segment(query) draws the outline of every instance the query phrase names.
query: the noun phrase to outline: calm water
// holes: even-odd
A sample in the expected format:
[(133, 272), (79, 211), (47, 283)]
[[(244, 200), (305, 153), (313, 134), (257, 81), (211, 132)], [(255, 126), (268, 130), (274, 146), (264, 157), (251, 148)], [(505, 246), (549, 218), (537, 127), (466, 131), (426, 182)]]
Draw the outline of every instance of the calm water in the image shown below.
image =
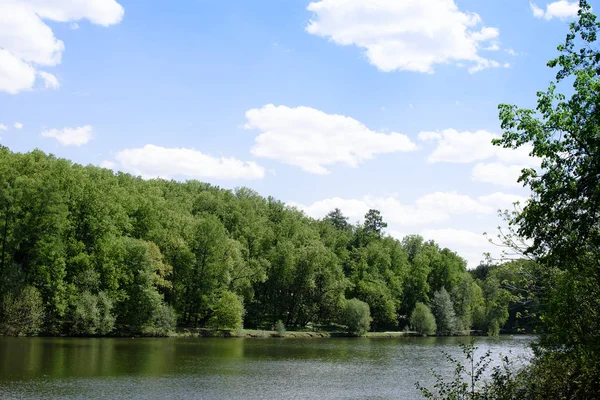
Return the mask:
[[(467, 343), (467, 338), (340, 339), (115, 339), (0, 338), (0, 399), (106, 399), (300, 399), (411, 399), (419, 397), (414, 385), (416, 381), (431, 382), (430, 370), (450, 371), (450, 366), (443, 361), (442, 350), (460, 356), (459, 343)], [(480, 353), (489, 349), (494, 353), (525, 357), (529, 355), (528, 345), (533, 337), (478, 338)]]

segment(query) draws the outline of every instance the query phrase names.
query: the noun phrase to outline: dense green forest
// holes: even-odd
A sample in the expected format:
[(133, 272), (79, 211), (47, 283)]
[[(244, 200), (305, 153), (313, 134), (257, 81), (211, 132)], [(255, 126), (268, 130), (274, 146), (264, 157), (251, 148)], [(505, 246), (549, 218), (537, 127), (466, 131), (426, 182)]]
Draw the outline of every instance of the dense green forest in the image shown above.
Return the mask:
[[(522, 302), (517, 292), (504, 289), (506, 277), (492, 269), (469, 274), (464, 260), (458, 255), (418, 236), (406, 236), (401, 242), (384, 234), (385, 223), (378, 210), (369, 210), (362, 224), (351, 225), (339, 210), (332, 210), (323, 220), (315, 220), (273, 198), (264, 198), (249, 189), (226, 190), (196, 181), (148, 180), (92, 166), (81, 166), (36, 150), (22, 155), (0, 147), (0, 219), (1, 253), (0, 258), (1, 328), (4, 335), (57, 334), (86, 335), (128, 334), (165, 335), (177, 326), (224, 329), (263, 328), (281, 320), (289, 330), (311, 327), (346, 329), (355, 334), (370, 330), (398, 330), (406, 327), (417, 304), (433, 313), (437, 324), (421, 333), (455, 334), (473, 329), (495, 335)], [(512, 319), (509, 329), (523, 328), (522, 322)]]

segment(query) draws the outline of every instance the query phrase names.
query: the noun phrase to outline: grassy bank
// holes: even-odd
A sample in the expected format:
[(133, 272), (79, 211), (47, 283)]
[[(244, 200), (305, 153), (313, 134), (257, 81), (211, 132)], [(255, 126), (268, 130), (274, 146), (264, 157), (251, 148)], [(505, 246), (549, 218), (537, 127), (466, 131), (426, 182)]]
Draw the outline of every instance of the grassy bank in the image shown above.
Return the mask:
[[(197, 328), (179, 328), (170, 337), (216, 337), (229, 338), (233, 337), (242, 338), (298, 338), (313, 339), (324, 338), (347, 337), (353, 337), (345, 332), (311, 331), (288, 331), (281, 335), (277, 331), (267, 330), (243, 329), (234, 331), (226, 330), (216, 330)], [(397, 331), (399, 332), (368, 332), (363, 336), (369, 338), (395, 338), (413, 336), (419, 336), (416, 332)]]

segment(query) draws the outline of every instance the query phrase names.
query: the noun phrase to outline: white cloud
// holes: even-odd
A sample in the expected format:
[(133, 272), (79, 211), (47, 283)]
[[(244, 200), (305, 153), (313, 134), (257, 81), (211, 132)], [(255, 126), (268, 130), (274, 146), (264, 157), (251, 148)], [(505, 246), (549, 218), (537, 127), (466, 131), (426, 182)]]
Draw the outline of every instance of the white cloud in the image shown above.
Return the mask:
[(308, 172), (319, 174), (328, 174), (327, 166), (337, 164), (355, 167), (363, 161), (371, 159), (378, 154), (414, 151), (418, 148), (406, 135), (394, 132), (387, 134), (373, 131), (355, 119), (342, 115), (330, 114), (308, 107), (291, 108), (284, 106), (275, 106), (271, 104), (258, 109), (249, 110), (246, 114), (247, 122), (244, 128), (257, 130), (261, 132), (256, 138), (252, 151), (255, 156), (273, 159), (299, 167)]
[(23, 128), (23, 124), (19, 122), (15, 122), (14, 124), (14, 128), (18, 129), (22, 129)]
[(112, 161), (105, 160), (99, 165), (103, 168), (112, 169), (116, 166), (116, 163)]
[(0, 122), (0, 130), (5, 131), (8, 129), (6, 125), (5, 124), (1, 124)]
[(73, 30), (78, 30), (80, 27), (78, 23), (74, 22), (72, 22), (69, 26), (70, 29)]
[(38, 74), (43, 80), (45, 89), (57, 89), (61, 86), (58, 80), (53, 74), (42, 71), (39, 71)]
[[(15, 94), (32, 88), (35, 82), (36, 72), (34, 68), (30, 65), (16, 57), (7, 50), (0, 48), (0, 90), (11, 94)], [(0, 17), (1, 15), (1, 5), (0, 7)]]
[(488, 239), (483, 234), (483, 232), (479, 233), (460, 229), (444, 228), (446, 229), (427, 229), (420, 232), (421, 236), (426, 240), (433, 240), (441, 246), (446, 247), (455, 252), (467, 260), (469, 267), (473, 268), (480, 264), (484, 259), (484, 253), (489, 252), (493, 255), (498, 256), (502, 250), (489, 243)]
[(434, 240), (443, 247), (447, 247), (456, 252), (468, 261), (470, 267), (476, 267), (483, 258), (483, 252), (489, 252), (498, 257), (501, 250), (488, 242), (481, 232), (452, 228), (435, 229), (432, 225), (443, 223), (448, 223), (451, 219), (454, 226), (459, 225), (458, 218), (462, 219), (474, 216), (479, 217), (493, 217), (498, 210), (512, 209), (512, 204), (518, 201), (522, 204), (527, 200), (523, 196), (498, 192), (475, 198), (454, 192), (433, 192), (419, 198), (412, 204), (405, 204), (395, 195), (380, 197), (367, 196), (356, 199), (347, 199), (336, 197), (317, 201), (309, 205), (303, 205), (289, 202), (289, 205), (297, 207), (313, 218), (322, 218), (330, 211), (335, 208), (341, 209), (344, 215), (348, 217), (351, 222), (361, 222), (368, 210), (372, 208), (380, 210), (383, 218), (389, 225), (388, 234), (400, 240), (409, 233), (417, 233), (421, 235), (427, 240)]
[(440, 132), (421, 132), (418, 136), (420, 141), (436, 143), (436, 147), (426, 160), (430, 163), (438, 163), (442, 162), (455, 163), (467, 163), (495, 159), (490, 163), (479, 163), (474, 166), (472, 176), (472, 181), (491, 183), (506, 187), (522, 187), (517, 181), (521, 170), (526, 167), (532, 167), (536, 168), (540, 166), (540, 159), (530, 156), (532, 149), (531, 145), (524, 145), (517, 149), (509, 149), (493, 145), (492, 140), (500, 136), (486, 131), (462, 132), (452, 129), (448, 129)]
[(518, 202), (523, 206), (528, 200), (528, 198), (518, 195), (499, 192), (484, 196), (481, 196), (477, 198), (480, 203), (486, 206), (492, 207), (495, 211), (500, 210), (509, 210), (513, 208), (514, 203)]
[(45, 75), (36, 70), (39, 66), (50, 67), (60, 64), (63, 52), (65, 48), (63, 42), (55, 37), (53, 31), (43, 20), (49, 20), (57, 22), (71, 22), (82, 19), (87, 19), (96, 24), (107, 26), (120, 22), (123, 16), (123, 8), (114, 0), (5, 0), (0, 3), (0, 90), (12, 94), (33, 89), (37, 72), (45, 82), (45, 88), (55, 88), (58, 82), (55, 77), (48, 79), (50, 74)]
[(244, 162), (231, 157), (213, 157), (194, 149), (182, 148), (167, 148), (148, 144), (141, 148), (126, 149), (119, 152), (115, 158), (123, 168), (145, 178), (152, 178), (156, 177), (169, 178), (178, 176), (195, 179), (213, 178), (218, 179), (262, 179), (265, 173), (264, 168), (253, 162)]
[(43, 137), (50, 138), (54, 138), (59, 141), (60, 144), (64, 146), (80, 146), (88, 143), (92, 138), (92, 134), (93, 128), (89, 125), (75, 128), (65, 128), (60, 130), (56, 129), (47, 130), (42, 132), (41, 135)]
[(367, 196), (357, 199), (347, 199), (336, 197), (317, 201), (309, 205), (304, 205), (291, 202), (290, 205), (297, 207), (313, 218), (321, 218), (334, 208), (338, 208), (353, 221), (361, 221), (369, 209), (377, 209), (381, 211), (384, 219), (395, 226), (420, 226), (448, 221), (452, 215), (492, 215), (500, 208), (508, 208), (516, 196), (497, 193), (493, 195), (476, 198), (454, 192), (433, 192), (419, 198), (412, 204), (405, 204), (396, 196), (379, 197)]
[(533, 13), (534, 17), (538, 18), (542, 18), (549, 20), (556, 18), (564, 20), (577, 17), (579, 9), (579, 5), (578, 1), (557, 0), (548, 4), (545, 11), (534, 3), (530, 1), (530, 6)]
[(447, 162), (452, 163), (470, 163), (476, 161), (484, 160), (495, 157), (504, 162), (517, 163), (528, 165), (536, 165), (540, 162), (530, 156), (531, 147), (523, 146), (518, 149), (506, 149), (492, 144), (493, 139), (499, 138), (499, 136), (484, 130), (472, 132), (467, 131), (461, 132), (454, 129), (447, 129), (440, 132), (421, 132), (418, 136), (419, 140), (426, 142), (436, 142), (437, 145), (433, 152), (429, 155), (427, 161), (431, 163)]
[(479, 163), (474, 166), (472, 172), (472, 180), (478, 182), (490, 183), (506, 187), (523, 187), (522, 183), (517, 182), (522, 170), (527, 166), (513, 164), (509, 165), (496, 162), (494, 163)]
[(380, 0), (321, 0), (312, 2), (306, 8), (314, 14), (306, 29), (308, 33), (328, 38), (339, 45), (355, 45), (364, 49), (367, 57), (372, 64), (382, 71), (402, 70), (432, 73), (436, 64), (450, 64), (468, 66), (471, 73), (485, 68), (500, 67), (500, 63), (483, 57), (478, 53), (499, 37), (498, 28), (483, 26), (479, 15), (459, 10), (454, 0), (404, 0), (400, 1)]

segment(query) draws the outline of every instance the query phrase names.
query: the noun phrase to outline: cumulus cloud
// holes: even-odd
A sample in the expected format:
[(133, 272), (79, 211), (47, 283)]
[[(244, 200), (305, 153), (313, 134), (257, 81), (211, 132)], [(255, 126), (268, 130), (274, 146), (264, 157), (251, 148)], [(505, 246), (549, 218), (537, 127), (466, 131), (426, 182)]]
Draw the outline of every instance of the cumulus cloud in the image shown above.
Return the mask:
[(488, 239), (483, 234), (483, 232), (473, 232), (468, 230), (448, 228), (442, 229), (427, 229), (420, 232), (420, 234), (426, 240), (433, 240), (441, 246), (446, 247), (454, 251), (466, 260), (470, 268), (474, 268), (484, 260), (484, 253), (489, 253), (493, 256), (500, 257), (501, 250), (495, 246), (489, 243)]
[(563, 20), (569, 19), (577, 17), (579, 9), (579, 5), (578, 1), (573, 1), (559, 0), (550, 3), (546, 5), (546, 9), (545, 11), (536, 4), (530, 1), (530, 6), (534, 17), (539, 18), (543, 18), (549, 20), (556, 18)]
[(61, 145), (66, 146), (74, 146), (78, 147), (87, 143), (92, 140), (92, 134), (93, 128), (89, 124), (84, 126), (75, 128), (65, 128), (60, 130), (56, 129), (47, 130), (42, 132), (41, 135), (43, 137), (56, 139)]
[(19, 122), (15, 122), (14, 124), (14, 128), (18, 129), (22, 129), (23, 128), (23, 124)]
[(43, 80), (45, 89), (57, 89), (61, 86), (57, 78), (52, 74), (43, 71), (39, 71), (38, 74)]
[(5, 124), (1, 124), (0, 122), (0, 131), (6, 131), (8, 129), (6, 125)]
[(499, 136), (484, 130), (472, 132), (467, 131), (461, 132), (454, 129), (447, 129), (440, 132), (421, 132), (418, 136), (419, 140), (426, 142), (432, 142), (436, 144), (436, 147), (428, 157), (427, 162), (432, 163), (446, 162), (453, 163), (469, 163), (489, 159), (495, 157), (504, 162), (515, 163), (526, 165), (536, 165), (540, 162), (530, 156), (531, 146), (523, 146), (517, 149), (507, 149), (493, 145), (492, 140), (500, 137)]
[(452, 225), (457, 225), (456, 219), (472, 216), (481, 217), (493, 217), (498, 210), (512, 209), (513, 204), (518, 201), (523, 205), (527, 198), (517, 195), (499, 192), (477, 197), (472, 197), (454, 192), (435, 192), (424, 195), (410, 204), (401, 201), (397, 195), (380, 197), (366, 196), (361, 198), (347, 199), (336, 197), (320, 200), (308, 205), (304, 205), (292, 202), (287, 204), (298, 208), (313, 218), (323, 218), (327, 213), (335, 208), (339, 208), (353, 222), (362, 222), (367, 211), (372, 208), (380, 210), (384, 219), (389, 225), (388, 234), (400, 240), (409, 233), (420, 234), (427, 240), (434, 240), (443, 247), (448, 247), (467, 260), (471, 267), (475, 267), (483, 258), (483, 253), (488, 252), (495, 256), (500, 256), (500, 249), (490, 244), (482, 232), (473, 232), (469, 230), (450, 228), (436, 229), (432, 226), (452, 220)]
[(306, 29), (308, 33), (328, 38), (339, 45), (355, 45), (365, 50), (365, 54), (369, 61), (380, 70), (386, 72), (398, 70), (432, 73), (436, 64), (450, 64), (466, 66), (471, 73), (486, 68), (500, 67), (502, 63), (482, 57), (479, 51), (492, 46), (498, 41), (499, 29), (483, 25), (481, 17), (477, 14), (460, 10), (454, 0), (404, 0), (400, 1), (378, 0), (321, 0), (312, 2), (306, 8), (314, 14)]
[(308, 172), (326, 175), (329, 171), (326, 166), (338, 164), (354, 167), (378, 154), (415, 151), (418, 147), (406, 135), (394, 132), (386, 134), (372, 130), (353, 118), (341, 115), (330, 114), (308, 107), (291, 108), (284, 106), (276, 106), (271, 104), (258, 109), (249, 110), (246, 114), (247, 121), (245, 128), (262, 132), (256, 137), (252, 152), (255, 156), (277, 160), (281, 162), (299, 167)]
[(133, 148), (120, 151), (115, 158), (121, 168), (146, 178), (153, 178), (157, 177), (166, 178), (181, 177), (195, 179), (213, 178), (218, 179), (262, 179), (265, 174), (264, 168), (253, 162), (244, 162), (231, 157), (214, 157), (190, 148), (167, 148), (148, 144), (141, 148)]
[(107, 26), (121, 22), (124, 12), (123, 7), (113, 0), (8, 0), (0, 2), (0, 90), (12, 94), (32, 89), (35, 85), (36, 75), (41, 77), (44, 82), (44, 87), (48, 89), (54, 89), (58, 87), (58, 82), (54, 76), (46, 72), (38, 71), (38, 67), (51, 67), (60, 64), (65, 47), (63, 42), (55, 37), (53, 31), (43, 20), (48, 20), (56, 22), (72, 22), (83, 19), (87, 19), (98, 25)]
[(116, 163), (113, 161), (106, 160), (102, 162), (101, 162), (100, 166), (103, 168), (112, 169), (116, 166)]
[(407, 204), (403, 202), (396, 196), (375, 197), (369, 196), (353, 199), (347, 199), (336, 197), (320, 200), (308, 205), (304, 205), (292, 202), (288, 203), (314, 218), (322, 218), (331, 210), (338, 208), (353, 221), (361, 221), (369, 209), (377, 209), (381, 211), (385, 220), (395, 227), (420, 226), (448, 221), (454, 215), (493, 215), (497, 210), (510, 208), (513, 202), (523, 200), (523, 197), (500, 193), (475, 198), (455, 192), (433, 192), (420, 197), (412, 204)]
[(527, 166), (521, 165), (512, 165), (496, 162), (494, 163), (478, 163), (473, 168), (471, 177), (473, 181), (486, 183), (490, 183), (506, 187), (522, 187), (522, 183), (517, 182), (519, 177), (520, 177), (522, 169)]
[(481, 163), (475, 165), (472, 171), (472, 181), (490, 183), (506, 187), (519, 187), (523, 185), (516, 183), (522, 169), (528, 167), (540, 167), (540, 159), (530, 156), (532, 149), (531, 145), (524, 145), (517, 149), (507, 149), (493, 145), (492, 140), (500, 136), (483, 130), (474, 132), (462, 132), (452, 129), (448, 129), (440, 132), (421, 132), (418, 136), (419, 140), (424, 142), (435, 143), (436, 146), (426, 159), (430, 163), (438, 163), (442, 162), (453, 163), (471, 163), (479, 161), (491, 160), (495, 162)]

